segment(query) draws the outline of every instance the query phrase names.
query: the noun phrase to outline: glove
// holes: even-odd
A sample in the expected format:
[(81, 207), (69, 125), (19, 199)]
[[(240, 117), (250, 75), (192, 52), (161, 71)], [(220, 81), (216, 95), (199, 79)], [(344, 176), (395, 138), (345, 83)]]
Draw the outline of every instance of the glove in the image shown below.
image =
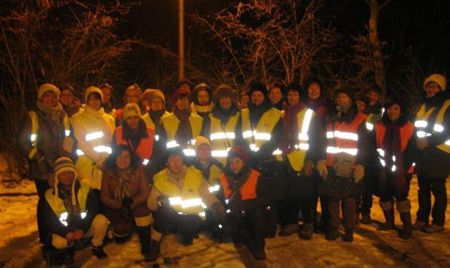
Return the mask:
[(324, 160), (319, 160), (317, 164), (317, 170), (319, 174), (319, 175), (325, 179), (327, 178), (328, 174), (328, 170), (326, 165), (326, 161)]
[(363, 178), (365, 174), (364, 170), (364, 166), (360, 164), (357, 164), (354, 170), (353, 175), (355, 182), (355, 183), (359, 183)]
[(70, 137), (66, 137), (65, 139), (64, 137), (62, 148), (63, 146), (64, 151), (70, 153), (72, 152), (74, 142), (72, 138)]
[(125, 207), (129, 207), (133, 204), (133, 200), (132, 198), (127, 196), (128, 197), (123, 197), (122, 200), (122, 206)]
[(418, 149), (422, 150), (428, 147), (428, 142), (426, 138), (418, 138), (416, 142), (417, 144)]
[(225, 209), (223, 205), (221, 203), (217, 202), (215, 202), (215, 203), (211, 205), (211, 209), (213, 213), (215, 219), (217, 219), (219, 221), (223, 221), (225, 219), (226, 215)]

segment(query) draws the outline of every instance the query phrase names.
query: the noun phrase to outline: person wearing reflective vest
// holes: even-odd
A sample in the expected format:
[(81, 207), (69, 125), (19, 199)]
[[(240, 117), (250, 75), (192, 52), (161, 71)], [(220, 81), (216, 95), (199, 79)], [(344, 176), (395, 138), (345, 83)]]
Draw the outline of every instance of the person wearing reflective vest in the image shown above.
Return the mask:
[(114, 89), (112, 85), (106, 82), (103, 82), (99, 87), (103, 93), (102, 106), (104, 109), (105, 113), (109, 114), (115, 118), (116, 113), (116, 109), (113, 107), (112, 102), (112, 97)]
[(204, 118), (208, 117), (211, 112), (213, 108), (213, 103), (212, 92), (211, 87), (207, 84), (203, 82), (198, 84), (194, 87), (193, 94), (193, 98), (192, 102), (190, 106), (192, 112)]
[[(326, 119), (328, 115), (330, 106), (329, 102), (325, 96), (324, 92), (324, 88), (320, 80), (314, 78), (310, 78), (306, 84), (307, 98), (305, 102), (307, 107), (311, 109), (315, 112), (319, 133), (317, 134), (320, 138), (325, 131), (326, 127)], [(319, 192), (319, 187), (321, 180), (320, 175), (314, 169), (313, 175), (314, 179), (313, 180), (315, 184), (314, 189), (313, 213), (314, 225), (315, 230), (325, 233), (327, 232), (329, 215), (328, 211), (328, 207), (327, 196), (324, 194)], [(321, 210), (320, 217), (318, 217), (318, 212), (317, 210), (319, 198), (320, 196), (320, 206)]]
[[(447, 205), (446, 178), (449, 176), (450, 166), (450, 95), (446, 89), (446, 79), (443, 75), (437, 74), (433, 74), (424, 81), (423, 85), (426, 95), (425, 99), (417, 112), (414, 124), (416, 129), (417, 143), (418, 150), (416, 162), (416, 171), (419, 181), (419, 208), (417, 212), (417, 220), (414, 227), (421, 230), (431, 233), (444, 231), (445, 215)], [(431, 193), (433, 193), (435, 200), (432, 212), (431, 209)], [(429, 221), (430, 211), (432, 215), (433, 221), (429, 226)], [(436, 168), (436, 163), (439, 163), (439, 168)]]
[(204, 129), (203, 134), (210, 139), (212, 149), (211, 156), (220, 161), (224, 165), (226, 162), (228, 151), (237, 141), (242, 140), (242, 128), (241, 115), (236, 102), (236, 97), (233, 89), (227, 85), (222, 84), (216, 90), (214, 96), (214, 107), (212, 113), (204, 119)]
[(252, 167), (256, 168), (261, 171), (265, 179), (262, 183), (266, 184), (270, 184), (272, 189), (270, 198), (274, 201), (268, 207), (267, 214), (268, 220), (267, 237), (274, 237), (277, 226), (277, 208), (275, 200), (279, 200), (283, 198), (283, 190), (278, 181), (285, 176), (285, 171), (279, 146), (282, 134), (283, 127), (281, 117), (281, 112), (277, 109), (272, 107), (269, 99), (267, 95), (267, 90), (265, 85), (257, 82), (251, 84), (249, 91), (250, 99), (247, 109), (241, 110), (242, 124), (242, 137), (246, 140), (249, 145), (252, 156)]
[[(123, 98), (124, 104), (124, 106), (129, 103), (134, 103), (138, 105), (142, 109), (141, 114), (143, 110), (144, 112), (146, 108), (141, 106), (141, 99), (143, 94), (142, 90), (138, 84), (134, 83), (133, 83), (126, 88)], [(120, 109), (116, 109), (114, 118), (116, 119), (116, 125), (121, 125), (123, 120), (123, 108), (118, 108)]]
[[(153, 156), (154, 133), (154, 129), (147, 128), (145, 123), (141, 118), (140, 109), (138, 105), (133, 103), (128, 103), (123, 110), (123, 123), (121, 126), (117, 127), (113, 135), (113, 148), (118, 145), (128, 145), (141, 159), (141, 163), (147, 175), (154, 175), (148, 172), (152, 170), (150, 167), (153, 163), (152, 154)], [(146, 178), (150, 184), (151, 181), (151, 177)]]
[(154, 223), (152, 233), (152, 238), (151, 257), (156, 259), (160, 252), (160, 241), (163, 234), (169, 232), (177, 231), (181, 236), (181, 241), (184, 245), (188, 245), (192, 244), (194, 238), (198, 233), (205, 217), (205, 209), (208, 208), (213, 212), (215, 218), (219, 220), (223, 219), (225, 215), (225, 211), (222, 205), (215, 196), (209, 192), (209, 185), (203, 177), (200, 170), (185, 165), (184, 154), (180, 147), (167, 149), (167, 167), (154, 176), (154, 183), (147, 201), (147, 205), (153, 213)]
[(153, 154), (152, 163), (147, 171), (147, 173), (150, 179), (159, 171), (164, 168), (164, 165), (162, 157), (166, 149), (166, 145), (164, 141), (162, 141), (161, 136), (164, 131), (163, 128), (161, 118), (165, 116), (169, 116), (170, 114), (165, 108), (165, 97), (162, 91), (158, 89), (152, 89), (151, 94), (148, 95), (149, 107), (149, 111), (142, 115), (142, 119), (145, 123), (148, 128), (153, 129), (155, 134), (153, 148)]
[(192, 113), (189, 106), (190, 104), (190, 93), (187, 89), (179, 88), (172, 96), (172, 101), (174, 105), (172, 113), (167, 116), (163, 116), (161, 120), (163, 127), (162, 139), (166, 144), (166, 149), (177, 147), (181, 147), (187, 157), (195, 157), (195, 152), (194, 148), (195, 138), (201, 134), (203, 123), (203, 118), (196, 114)]
[(299, 232), (298, 218), (299, 210), (301, 208), (303, 219), (303, 227), (300, 234), (301, 239), (309, 239), (312, 237), (314, 230), (312, 214), (314, 197), (313, 198), (314, 187), (313, 164), (316, 160), (314, 155), (318, 150), (317, 125), (314, 111), (306, 107), (304, 103), (300, 101), (300, 88), (293, 86), (289, 86), (286, 93), (287, 99), (287, 104), (284, 110), (283, 124), (284, 128), (282, 141), (280, 146), (286, 163), (287, 175), (285, 178), (280, 178), (280, 183), (284, 183), (284, 197), (278, 204), (279, 217), (281, 227), (280, 236), (287, 236)]
[(344, 241), (349, 242), (353, 241), (353, 230), (356, 225), (356, 199), (359, 193), (357, 185), (364, 177), (364, 165), (366, 164), (367, 132), (364, 124), (366, 119), (364, 114), (358, 113), (350, 93), (346, 88), (335, 91), (335, 109), (331, 112), (327, 122), (326, 137), (326, 159), (319, 160), (317, 164), (317, 170), (324, 180), (321, 186), (323, 192), (329, 196), (328, 205), (330, 216), (329, 227), (326, 236), (326, 240), (335, 240), (340, 236), (338, 231), (340, 204), (342, 202), (345, 229), (345, 233), (342, 237)]
[(45, 83), (40, 86), (37, 93), (37, 109), (29, 111), (22, 122), (19, 132), (18, 146), (21, 152), (28, 160), (29, 171), (28, 175), (30, 179), (34, 180), (39, 198), (37, 209), (37, 219), (40, 243), (44, 243), (47, 238), (45, 228), (45, 219), (43, 215), (44, 196), (45, 192), (49, 187), (54, 161), (63, 150), (71, 154), (73, 142), (68, 116), (67, 116), (58, 100), (60, 95), (59, 89), (54, 84)]
[(234, 244), (238, 247), (243, 245), (244, 243), (248, 245), (255, 259), (261, 260), (266, 258), (265, 250), (266, 222), (267, 191), (271, 189), (264, 189), (261, 183), (261, 172), (251, 168), (250, 155), (246, 148), (235, 144), (230, 151), (227, 160), (227, 164), (219, 179), (226, 209), (226, 215), (224, 227), (226, 233), (232, 237)]
[(412, 174), (408, 173), (412, 165), (415, 152), (415, 143), (414, 126), (412, 122), (407, 119), (406, 109), (399, 100), (390, 100), (385, 106), (387, 111), (383, 116), (375, 125), (372, 139), (373, 149), (377, 157), (377, 170), (380, 200), (380, 207), (382, 208), (386, 222), (380, 225), (380, 229), (384, 230), (395, 229), (394, 212), (394, 200), (404, 228), (399, 232), (402, 239), (409, 239), (412, 232), (411, 215), (410, 211), (412, 207), (408, 198), (409, 186)]
[(79, 176), (80, 183), (87, 183), (94, 189), (96, 194), (100, 195), (102, 172), (101, 170), (104, 162), (112, 152), (111, 143), (114, 127), (114, 118), (110, 115), (105, 113), (102, 107), (103, 92), (97, 87), (91, 86), (85, 90), (85, 99), (86, 105), (83, 111), (77, 114), (71, 118), (71, 122), (78, 145), (76, 152), (78, 156), (75, 166)]
[[(89, 186), (80, 184), (77, 178), (77, 173), (74, 167), (72, 159), (66, 156), (61, 156), (55, 162), (55, 168), (54, 183), (53, 187), (47, 190), (45, 194), (45, 215), (47, 230), (50, 236), (45, 248), (44, 255), (46, 256), (54, 250), (59, 251), (66, 251), (69, 256), (64, 259), (73, 261), (73, 251), (82, 243), (82, 238), (91, 238), (92, 252), (97, 258), (102, 259), (108, 256), (103, 250), (103, 242), (108, 226), (108, 221), (106, 217), (100, 213), (100, 208), (96, 199)], [(47, 263), (50, 265), (56, 265), (59, 263)]]
[(150, 241), (152, 217), (146, 203), (150, 190), (143, 168), (141, 159), (128, 145), (120, 145), (114, 149), (113, 153), (107, 161), (105, 165), (102, 181), (101, 200), (105, 208), (106, 214), (111, 224), (111, 229), (113, 234), (118, 241), (123, 241), (129, 239), (135, 228), (141, 247), (141, 252), (145, 260), (150, 260)]

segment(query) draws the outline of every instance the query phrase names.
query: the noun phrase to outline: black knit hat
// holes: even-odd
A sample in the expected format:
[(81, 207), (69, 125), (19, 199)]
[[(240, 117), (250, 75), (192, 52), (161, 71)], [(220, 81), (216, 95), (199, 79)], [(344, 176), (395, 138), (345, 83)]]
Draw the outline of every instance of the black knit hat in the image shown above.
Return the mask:
[(236, 99), (236, 95), (234, 90), (229, 86), (224, 84), (222, 84), (218, 86), (215, 92), (214, 97), (215, 102), (217, 102), (223, 97), (229, 97), (233, 99), (231, 100), (235, 100)]
[(262, 92), (267, 99), (268, 93), (266, 85), (260, 82), (252, 82), (250, 86), (249, 85), (248, 95), (251, 96), (254, 91), (258, 91)]

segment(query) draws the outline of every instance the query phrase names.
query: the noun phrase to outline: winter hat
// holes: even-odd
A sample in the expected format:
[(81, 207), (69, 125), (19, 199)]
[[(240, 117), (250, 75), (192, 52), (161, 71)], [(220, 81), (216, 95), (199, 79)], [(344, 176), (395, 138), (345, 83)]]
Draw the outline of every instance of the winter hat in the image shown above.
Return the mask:
[(73, 86), (69, 84), (64, 84), (61, 88), (60, 86), (60, 90), (61, 92), (67, 90), (71, 91), (73, 95), (75, 95), (75, 91)]
[(369, 105), (369, 100), (367, 96), (363, 94), (357, 94), (355, 97), (355, 101), (359, 101), (363, 102), (367, 105)]
[(233, 100), (235, 100), (236, 96), (235, 97), (235, 92), (230, 86), (223, 84), (217, 87), (214, 98), (217, 103), (221, 98), (225, 97), (229, 97)]
[(40, 100), (46, 92), (50, 91), (54, 92), (57, 96), (58, 100), (60, 95), (60, 90), (54, 85), (50, 83), (45, 83), (41, 85), (38, 90), (38, 100)]
[(442, 91), (446, 90), (446, 77), (440, 74), (435, 73), (426, 78), (423, 84), (423, 88), (425, 88), (428, 83), (433, 82), (439, 85), (439, 86), (441, 90)]
[(227, 160), (229, 161), (234, 158), (237, 157), (241, 159), (245, 164), (249, 163), (250, 159), (250, 153), (243, 147), (239, 145), (235, 145), (229, 150)]
[(167, 163), (169, 158), (176, 155), (181, 157), (183, 160), (184, 163), (185, 159), (185, 155), (181, 147), (177, 146), (177, 147), (170, 148), (166, 150), (166, 154), (165, 163)]
[(347, 87), (340, 87), (342, 88), (338, 88), (334, 93), (334, 99), (336, 99), (340, 93), (345, 94), (353, 101), (354, 99), (353, 93), (351, 89)]
[(203, 82), (204, 83), (197, 84), (194, 89), (194, 91), (205, 90), (209, 92), (210, 94), (211, 89), (209, 85), (208, 84)]
[(141, 116), (140, 109), (138, 105), (134, 103), (127, 103), (123, 109), (123, 118), (124, 120), (130, 117), (135, 116), (139, 117)]
[(138, 93), (139, 97), (142, 97), (143, 93), (141, 89), (138, 84), (135, 83), (127, 87), (127, 89), (125, 91), (124, 97), (126, 97), (129, 92), (129, 91), (134, 90), (136, 90)]
[(154, 89), (149, 88), (145, 90), (142, 95), (142, 99), (149, 100), (150, 100), (150, 96), (151, 96), (155, 89)]
[(298, 83), (293, 82), (291, 83), (284, 88), (284, 90), (283, 94), (286, 95), (287, 95), (289, 91), (297, 91), (301, 97), (301, 89), (300, 85), (296, 84)]
[(258, 91), (262, 92), (265, 97), (267, 98), (268, 94), (267, 88), (265, 84), (258, 82), (253, 82), (250, 86), (248, 91), (248, 95), (251, 96), (253, 92)]
[(161, 90), (157, 89), (153, 89), (152, 94), (150, 96), (150, 101), (154, 100), (152, 99), (154, 98), (158, 98), (162, 99), (165, 104), (165, 98), (164, 94)]
[(211, 143), (210, 143), (209, 139), (203, 136), (197, 136), (195, 140), (195, 149), (197, 150), (200, 145), (205, 144), (209, 146), (210, 147), (211, 147)]
[(74, 166), (73, 161), (70, 157), (66, 156), (62, 156), (55, 160), (54, 165), (55, 166), (54, 171), (55, 169), (54, 178), (54, 192), (55, 196), (59, 196), (58, 189), (59, 180), (58, 178), (61, 173), (67, 171), (73, 172), (74, 176), (74, 179), (71, 188), (72, 195), (71, 196), (72, 200), (71, 201), (74, 206), (76, 204), (75, 187), (75, 182), (77, 178), (77, 173)]
[(103, 99), (103, 93), (100, 88), (99, 88), (95, 86), (89, 86), (85, 91), (85, 102), (87, 103), (89, 96), (94, 93), (98, 93), (100, 96), (102, 101)]
[(183, 96), (187, 96), (189, 99), (191, 96), (191, 91), (185, 88), (179, 88), (172, 94), (171, 99), (172, 103), (175, 103), (179, 98)]

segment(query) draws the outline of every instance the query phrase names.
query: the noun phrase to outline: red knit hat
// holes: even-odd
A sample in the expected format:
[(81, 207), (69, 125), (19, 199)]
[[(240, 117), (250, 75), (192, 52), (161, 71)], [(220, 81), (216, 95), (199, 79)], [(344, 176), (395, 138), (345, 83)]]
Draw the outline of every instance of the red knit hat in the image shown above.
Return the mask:
[(250, 159), (250, 153), (244, 147), (237, 145), (235, 145), (229, 150), (227, 159), (230, 160), (233, 158), (237, 157), (241, 159), (242, 159), (245, 164), (249, 163)]
[(172, 94), (171, 99), (172, 103), (176, 102), (177, 99), (184, 95), (185, 97), (186, 95), (189, 99), (191, 96), (191, 91), (189, 89), (183, 88), (179, 88)]

